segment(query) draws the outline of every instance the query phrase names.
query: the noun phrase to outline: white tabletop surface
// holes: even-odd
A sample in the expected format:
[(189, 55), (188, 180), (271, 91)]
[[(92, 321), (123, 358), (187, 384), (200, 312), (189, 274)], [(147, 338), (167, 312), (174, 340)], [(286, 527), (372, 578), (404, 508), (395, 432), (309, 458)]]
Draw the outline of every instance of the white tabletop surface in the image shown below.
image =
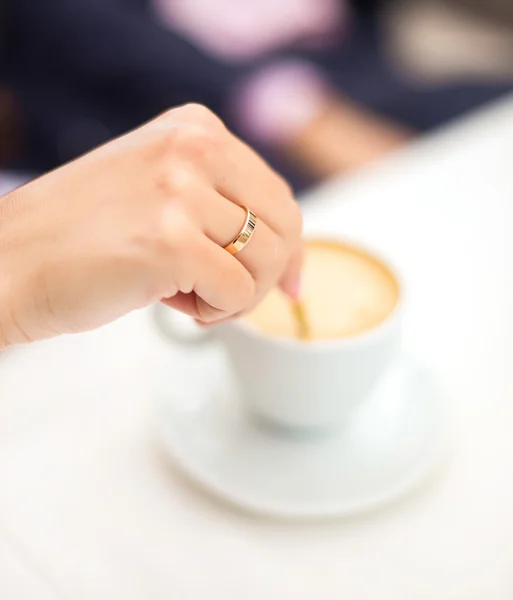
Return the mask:
[(92, 334), (58, 339), (6, 353), (0, 361), (0, 596), (3, 600), (100, 599), (253, 600), (369, 600), (512, 600), (513, 590), (513, 106), (513, 99), (424, 141), (368, 171), (318, 190), (304, 203), (308, 226), (329, 228), (382, 247), (403, 269), (408, 285), (405, 345), (433, 371), (445, 390), (447, 409), (453, 423), (449, 458), (428, 485), (393, 505), (357, 519), (310, 524), (285, 524), (247, 516), (222, 505), (188, 484), (160, 455), (153, 437), (151, 384), (156, 372), (165, 367), (172, 378), (173, 365), (166, 361), (166, 348), (153, 332), (144, 310)]

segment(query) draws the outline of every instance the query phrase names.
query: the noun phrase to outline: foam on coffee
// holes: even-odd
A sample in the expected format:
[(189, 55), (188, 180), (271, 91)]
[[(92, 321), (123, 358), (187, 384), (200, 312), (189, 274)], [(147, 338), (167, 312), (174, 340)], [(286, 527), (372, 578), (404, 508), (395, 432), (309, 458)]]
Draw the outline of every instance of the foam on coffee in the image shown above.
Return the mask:
[[(387, 318), (397, 304), (399, 293), (398, 283), (387, 267), (374, 257), (354, 247), (337, 242), (315, 240), (308, 242), (303, 272), (301, 301), (308, 324), (310, 338), (314, 340), (350, 337), (374, 328)], [(290, 299), (278, 290), (273, 290), (249, 316), (245, 317), (245, 322), (264, 334), (284, 338), (298, 338), (298, 325)]]

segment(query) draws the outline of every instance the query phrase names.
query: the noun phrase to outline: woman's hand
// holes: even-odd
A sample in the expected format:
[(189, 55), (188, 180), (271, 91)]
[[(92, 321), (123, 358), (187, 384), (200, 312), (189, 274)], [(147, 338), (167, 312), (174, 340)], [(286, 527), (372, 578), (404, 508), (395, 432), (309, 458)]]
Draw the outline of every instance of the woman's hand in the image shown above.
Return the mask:
[[(204, 322), (216, 322), (251, 308), (277, 283), (292, 297), (298, 294), (302, 222), (301, 215), (287, 184), (203, 106), (189, 105), (172, 110), (137, 130), (57, 170), (0, 199), (0, 346), (96, 328), (130, 311), (163, 299), (170, 305)], [(244, 205), (258, 216), (256, 231), (247, 246), (233, 257), (224, 248), (239, 232), (245, 219)]]
[(363, 109), (348, 101), (337, 99), (327, 103), (324, 110), (301, 131), (292, 141), (286, 150), (293, 160), (300, 163), (312, 176), (321, 179), (351, 172), (380, 159), (387, 154), (400, 148), (412, 140), (414, 136), (407, 128)]

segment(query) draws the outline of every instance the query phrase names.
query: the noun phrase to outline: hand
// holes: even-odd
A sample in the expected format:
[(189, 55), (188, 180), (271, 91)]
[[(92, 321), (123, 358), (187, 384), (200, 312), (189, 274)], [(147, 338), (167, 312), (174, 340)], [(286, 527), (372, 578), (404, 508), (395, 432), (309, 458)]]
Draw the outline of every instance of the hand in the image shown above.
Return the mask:
[[(166, 303), (203, 322), (216, 322), (251, 308), (278, 282), (291, 297), (298, 293), (301, 256), (301, 214), (287, 184), (203, 106), (189, 105), (172, 110), (137, 130), (57, 170), (0, 199), (0, 346), (96, 328), (130, 311), (164, 299)], [(246, 214), (240, 206), (246, 206), (259, 217), (253, 237), (243, 250), (233, 257), (223, 249), (240, 231)]]
[(329, 102), (319, 116), (307, 125), (291, 142), (286, 150), (294, 162), (299, 161), (313, 176), (322, 179), (343, 173), (347, 173), (371, 163), (406, 144), (412, 139), (413, 135), (407, 128), (364, 110), (345, 100), (338, 99)]

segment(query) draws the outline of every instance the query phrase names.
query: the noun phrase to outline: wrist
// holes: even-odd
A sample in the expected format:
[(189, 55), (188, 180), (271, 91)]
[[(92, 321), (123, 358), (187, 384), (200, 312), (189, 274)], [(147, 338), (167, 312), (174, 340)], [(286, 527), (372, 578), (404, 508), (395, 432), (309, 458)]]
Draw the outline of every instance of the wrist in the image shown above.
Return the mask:
[(407, 143), (414, 134), (400, 125), (387, 120), (358, 107), (340, 97), (325, 105), (325, 111), (298, 135), (289, 147), (292, 158), (304, 164), (311, 174), (322, 178), (348, 172), (357, 169), (378, 159), (387, 153)]
[(5, 333), (4, 319), (5, 315), (4, 314), (3, 303), (4, 297), (3, 290), (0, 290), (0, 296), (1, 294), (0, 303), (0, 353), (4, 349), (9, 345)]
[(19, 202), (18, 192), (14, 198), (11, 194), (0, 199), (0, 213), (1, 217), (0, 238), (0, 349), (21, 343), (31, 341), (32, 337), (29, 335), (28, 316), (34, 303), (34, 281), (32, 263), (28, 261), (24, 251), (27, 246), (32, 246), (25, 236), (26, 223), (23, 217), (23, 211), (18, 210)]
[[(17, 300), (16, 297), (14, 281), (4, 257), (0, 257), (0, 350), (4, 349), (10, 346), (30, 341), (30, 337), (20, 325), (25, 319), (22, 318), (23, 310), (23, 303)], [(16, 264), (15, 258), (11, 258), (9, 264)]]
[(11, 345), (8, 332), (10, 328), (8, 324), (10, 309), (10, 301), (9, 296), (11, 287), (9, 282), (8, 255), (8, 247), (6, 228), (9, 218), (6, 207), (9, 202), (8, 195), (0, 197), (0, 217), (2, 225), (0, 228), (0, 351)]
[(0, 260), (0, 351), (13, 344), (12, 337), (12, 327), (10, 323), (11, 305), (9, 277), (2, 260)]

